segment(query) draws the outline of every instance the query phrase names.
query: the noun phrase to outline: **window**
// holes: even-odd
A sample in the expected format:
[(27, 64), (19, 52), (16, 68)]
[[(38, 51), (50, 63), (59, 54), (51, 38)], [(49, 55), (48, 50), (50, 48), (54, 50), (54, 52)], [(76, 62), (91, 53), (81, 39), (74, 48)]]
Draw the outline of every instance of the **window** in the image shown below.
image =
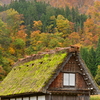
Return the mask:
[(10, 98), (10, 100), (15, 100), (15, 98)]
[(75, 74), (71, 73), (64, 73), (63, 84), (65, 86), (75, 86)]
[(29, 100), (29, 97), (24, 97), (23, 100)]
[[(30, 98), (28, 97), (23, 97), (23, 100), (45, 100), (45, 95), (41, 95), (43, 96), (31, 96)], [(22, 100), (22, 98), (15, 98), (17, 99), (13, 98), (10, 98), (10, 100)]]
[(16, 100), (22, 100), (22, 98), (16, 98)]
[(34, 97), (30, 97), (30, 100), (37, 100), (36, 97), (37, 96), (32, 96)]
[(38, 100), (45, 100), (45, 96), (38, 96)]

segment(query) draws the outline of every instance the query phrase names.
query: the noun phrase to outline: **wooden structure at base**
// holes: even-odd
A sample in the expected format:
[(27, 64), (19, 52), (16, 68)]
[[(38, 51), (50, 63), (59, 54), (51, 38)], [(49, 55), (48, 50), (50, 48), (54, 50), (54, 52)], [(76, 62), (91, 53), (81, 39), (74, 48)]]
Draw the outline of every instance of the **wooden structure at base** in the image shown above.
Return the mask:
[[(24, 59), (23, 58), (19, 64), (18, 62), (14, 65), (16, 65), (4, 80), (0, 85), (0, 94), (1, 100), (89, 100), (91, 94), (94, 95), (94, 94), (98, 94), (99, 90), (91, 74), (86, 66), (84, 62), (81, 58), (79, 52), (79, 48), (75, 46), (71, 46), (71, 47), (60, 49), (62, 48), (59, 48), (54, 51), (51, 51), (54, 53), (48, 52), (49, 56), (48, 57), (47, 53), (43, 53), (29, 57)], [(65, 51), (63, 52), (61, 52), (63, 50)], [(26, 63), (24, 62), (26, 59)], [(60, 51), (60, 52), (59, 54), (58, 51)], [(28, 59), (32, 58), (31, 59), (31, 60)], [(67, 55), (64, 54), (66, 53)], [(33, 60), (34, 57), (34, 62)]]

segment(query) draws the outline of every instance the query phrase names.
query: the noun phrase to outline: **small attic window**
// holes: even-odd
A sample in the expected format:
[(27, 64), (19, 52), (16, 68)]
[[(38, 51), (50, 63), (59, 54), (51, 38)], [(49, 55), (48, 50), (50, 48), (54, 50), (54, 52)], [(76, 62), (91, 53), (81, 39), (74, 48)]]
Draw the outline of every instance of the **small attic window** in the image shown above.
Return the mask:
[(75, 74), (73, 73), (64, 73), (63, 78), (63, 85), (66, 86), (75, 86)]

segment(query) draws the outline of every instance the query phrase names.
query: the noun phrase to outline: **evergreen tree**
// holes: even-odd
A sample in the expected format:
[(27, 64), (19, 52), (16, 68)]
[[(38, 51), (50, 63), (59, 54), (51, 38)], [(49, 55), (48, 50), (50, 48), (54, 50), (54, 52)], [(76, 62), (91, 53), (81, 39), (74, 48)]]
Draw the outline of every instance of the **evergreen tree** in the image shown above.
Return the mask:
[(89, 48), (81, 48), (80, 52), (81, 50), (81, 55), (86, 64), (89, 69), (91, 73), (95, 78), (97, 71), (96, 58), (96, 53), (93, 47), (89, 50), (87, 49)]
[(99, 38), (96, 51), (96, 66), (100, 65), (100, 38)]
[(25, 2), (27, 0), (19, 0), (19, 2)]
[(65, 13), (66, 14), (65, 16), (70, 22), (72, 20), (71, 11), (68, 6), (66, 6)]
[(98, 85), (100, 85), (100, 66), (99, 64), (97, 71), (97, 73), (95, 79)]
[(96, 62), (96, 53), (93, 47), (89, 50), (88, 59), (88, 64), (87, 65), (91, 72), (94, 77), (96, 76), (97, 69)]
[(76, 12), (74, 8), (72, 8), (71, 12), (72, 18), (72, 22), (75, 22), (76, 18)]
[(88, 56), (89, 52), (88, 54), (88, 48), (82, 48), (80, 49), (80, 53), (81, 55), (83, 60), (84, 60), (87, 66), (88, 63)]

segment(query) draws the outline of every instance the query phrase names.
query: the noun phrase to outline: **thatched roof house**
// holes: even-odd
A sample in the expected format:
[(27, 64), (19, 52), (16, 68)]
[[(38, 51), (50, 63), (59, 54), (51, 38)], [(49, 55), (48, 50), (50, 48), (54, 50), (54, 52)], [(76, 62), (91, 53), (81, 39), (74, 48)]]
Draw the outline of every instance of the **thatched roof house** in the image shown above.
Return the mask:
[(22, 100), (24, 99), (31, 100), (29, 99), (36, 100), (78, 100), (76, 99), (83, 100), (89, 100), (89, 95), (92, 94), (98, 94), (99, 89), (98, 88), (96, 84), (84, 62), (81, 58), (79, 54), (79, 48), (74, 46), (70, 46), (72, 47), (60, 48), (55, 49), (57, 50), (53, 50), (46, 52), (44, 52), (39, 54), (35, 54), (26, 58), (21, 59), (17, 62), (15, 64), (12, 70), (7, 76), (4, 80), (0, 85), (0, 94), (1, 100), (6, 99), (11, 99), (15, 100), (18, 99)]

